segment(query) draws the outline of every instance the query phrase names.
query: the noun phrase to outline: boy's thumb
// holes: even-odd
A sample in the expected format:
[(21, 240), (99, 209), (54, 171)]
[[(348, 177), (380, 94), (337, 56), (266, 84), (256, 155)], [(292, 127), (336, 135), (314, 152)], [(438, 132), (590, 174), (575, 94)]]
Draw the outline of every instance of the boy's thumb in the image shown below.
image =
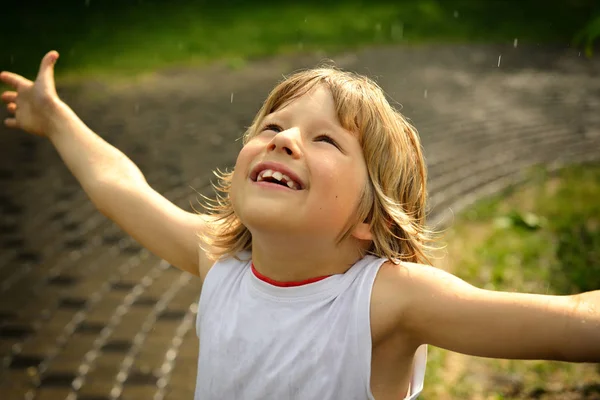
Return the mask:
[(42, 60), (38, 74), (37, 80), (41, 81), (45, 81), (45, 84), (54, 88), (54, 66), (56, 61), (59, 57), (59, 53), (55, 51), (51, 51), (46, 54)]

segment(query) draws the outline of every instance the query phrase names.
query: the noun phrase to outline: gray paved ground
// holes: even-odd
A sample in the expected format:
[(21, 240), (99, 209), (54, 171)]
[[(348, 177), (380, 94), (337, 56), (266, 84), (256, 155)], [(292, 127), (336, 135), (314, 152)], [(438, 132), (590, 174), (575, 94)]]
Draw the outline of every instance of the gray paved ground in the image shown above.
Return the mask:
[[(170, 267), (134, 243), (94, 209), (47, 141), (0, 128), (0, 391), (2, 399), (163, 399), (192, 399), (196, 368), (197, 346), (194, 323), (199, 286), (193, 278)], [(334, 57), (338, 65), (375, 77), (392, 98), (404, 105), (403, 112), (414, 121), (421, 134), (431, 174), (432, 221), (440, 221), (484, 195), (492, 193), (523, 178), (528, 167), (541, 162), (554, 166), (600, 159), (600, 64), (597, 59), (587, 60), (576, 52), (541, 46), (432, 46), (379, 48)], [(278, 78), (298, 68), (316, 65), (322, 57), (295, 57), (256, 62), (236, 72), (217, 66), (199, 70), (167, 70), (135, 83), (109, 86), (95, 82), (59, 88), (60, 94), (94, 130), (125, 152), (140, 166), (153, 186), (171, 200), (188, 209), (197, 196), (191, 187), (205, 193), (211, 169), (231, 165), (240, 146), (239, 137)]]

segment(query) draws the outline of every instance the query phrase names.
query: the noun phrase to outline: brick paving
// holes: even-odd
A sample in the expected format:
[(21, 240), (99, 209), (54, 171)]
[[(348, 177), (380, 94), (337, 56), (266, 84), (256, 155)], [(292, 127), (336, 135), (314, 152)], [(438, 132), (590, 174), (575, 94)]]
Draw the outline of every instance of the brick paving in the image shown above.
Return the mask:
[[(194, 278), (171, 267), (136, 244), (93, 207), (48, 142), (1, 127), (0, 132), (0, 389), (2, 399), (181, 399), (193, 397), (198, 346), (194, 325), (199, 286)], [(334, 57), (337, 65), (373, 76), (420, 130), (429, 167), (433, 223), (443, 222), (476, 200), (525, 179), (529, 167), (542, 163), (553, 168), (566, 164), (600, 160), (600, 61), (579, 56), (578, 51), (538, 46), (445, 46), (376, 48)], [(109, 84), (91, 81), (59, 87), (59, 92), (90, 127), (130, 156), (140, 167), (152, 186), (178, 205), (190, 210), (199, 192), (208, 194), (212, 168), (231, 166), (240, 147), (239, 138), (271, 88), (284, 73), (318, 64), (325, 59), (317, 56), (290, 56), (254, 62), (237, 71), (216, 65), (199, 70), (171, 69), (129, 83)]]

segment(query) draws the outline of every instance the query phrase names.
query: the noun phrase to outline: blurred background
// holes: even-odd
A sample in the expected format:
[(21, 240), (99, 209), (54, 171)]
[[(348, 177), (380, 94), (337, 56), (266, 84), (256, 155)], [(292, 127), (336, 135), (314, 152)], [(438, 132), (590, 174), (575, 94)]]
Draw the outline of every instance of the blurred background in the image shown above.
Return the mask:
[(594, 39), (599, 36), (598, 5), (595, 0), (578, 0), (547, 2), (537, 0), (509, 1), (438, 0), (364, 1), (314, 1), (224, 0), (220, 1), (184, 0), (173, 1), (155, 0), (80, 0), (48, 2), (35, 1), (9, 2), (3, 6), (2, 38), (5, 44), (0, 61), (2, 67), (32, 72), (40, 56), (49, 48), (57, 49), (62, 55), (60, 72), (137, 73), (175, 65), (188, 65), (224, 60), (236, 67), (252, 59), (279, 54), (316, 51), (346, 51), (370, 45), (441, 43), (512, 43), (515, 38), (525, 43), (555, 43), (575, 45), (591, 55)]
[[(61, 53), (56, 69), (58, 93), (94, 131), (133, 159), (156, 190), (186, 210), (199, 209), (198, 192), (211, 196), (212, 169), (231, 167), (241, 144), (239, 140), (271, 88), (287, 73), (326, 62), (368, 75), (380, 84), (392, 102), (416, 125), (422, 139), (430, 175), (430, 225), (440, 231), (440, 251), (433, 255), (435, 264), (482, 288), (562, 295), (600, 289), (600, 31), (600, 2), (591, 0), (553, 1), (398, 0), (394, 1), (217, 1), (80, 0), (47, 2), (17, 1), (2, 5), (0, 32), (0, 68), (34, 78), (42, 56), (53, 48)], [(2, 399), (177, 399), (193, 397), (198, 347), (194, 324), (200, 287), (196, 281), (148, 253), (95, 210), (48, 141), (0, 127), (0, 392)], [(600, 369), (598, 365), (480, 359), (431, 348), (423, 399), (600, 399)]]

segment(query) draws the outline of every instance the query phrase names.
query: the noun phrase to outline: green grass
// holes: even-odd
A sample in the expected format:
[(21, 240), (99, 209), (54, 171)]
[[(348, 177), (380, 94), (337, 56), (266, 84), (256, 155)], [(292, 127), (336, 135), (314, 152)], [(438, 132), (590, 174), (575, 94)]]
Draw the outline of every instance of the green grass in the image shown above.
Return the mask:
[(408, 0), (363, 2), (354, 0), (288, 2), (225, 0), (219, 2), (182, 0), (170, 2), (154, 0), (81, 0), (76, 2), (51, 2), (26, 9), (16, 1), (4, 7), (0, 35), (6, 44), (0, 59), (0, 68), (19, 71), (31, 75), (36, 71), (40, 57), (49, 49), (57, 49), (61, 54), (59, 73), (81, 75), (97, 74), (110, 75), (136, 74), (175, 65), (194, 65), (219, 60), (238, 66), (251, 58), (302, 51), (322, 51), (333, 52), (371, 45), (398, 43), (451, 42), (493, 42), (512, 43), (516, 37), (521, 43), (555, 41), (567, 43), (587, 21), (593, 5), (592, 0), (582, 0), (565, 4), (527, 0), (517, 3), (509, 1), (480, 2), (469, 0)]
[[(447, 235), (447, 264), (441, 266), (474, 285), (494, 290), (557, 294), (568, 294), (600, 289), (600, 181), (600, 165), (569, 166), (555, 174), (549, 174), (542, 168), (533, 170), (528, 184), (511, 189), (500, 195), (480, 202), (459, 216)], [(600, 378), (600, 368), (591, 365), (536, 361), (493, 360), (459, 355), (432, 347), (431, 352), (436, 362), (428, 366), (428, 382), (425, 386), (424, 398), (471, 398), (508, 399), (517, 397), (508, 395), (517, 387), (520, 396), (538, 390), (550, 390), (556, 386), (573, 389), (580, 385), (597, 383)], [(517, 386), (497, 382), (518, 382)]]
[[(484, 201), (465, 214), (464, 224), (493, 224), (485, 238), (475, 250), (475, 257), (458, 272), (462, 277), (493, 289), (510, 288), (520, 290), (528, 289), (532, 285), (526, 282), (545, 281), (545, 291), (558, 294), (564, 294), (600, 288), (600, 202), (592, 200), (600, 198), (600, 166), (585, 165), (567, 168), (554, 177), (549, 177), (544, 170), (534, 171), (529, 189), (512, 194), (509, 198), (498, 197)], [(478, 279), (481, 269), (488, 271), (485, 279)], [(463, 228), (457, 226), (457, 231)]]
[(593, 53), (593, 48), (595, 44), (600, 38), (600, 11), (597, 11), (595, 16), (593, 16), (585, 26), (578, 32), (574, 38), (574, 43), (578, 46), (583, 47), (588, 57), (592, 57)]

